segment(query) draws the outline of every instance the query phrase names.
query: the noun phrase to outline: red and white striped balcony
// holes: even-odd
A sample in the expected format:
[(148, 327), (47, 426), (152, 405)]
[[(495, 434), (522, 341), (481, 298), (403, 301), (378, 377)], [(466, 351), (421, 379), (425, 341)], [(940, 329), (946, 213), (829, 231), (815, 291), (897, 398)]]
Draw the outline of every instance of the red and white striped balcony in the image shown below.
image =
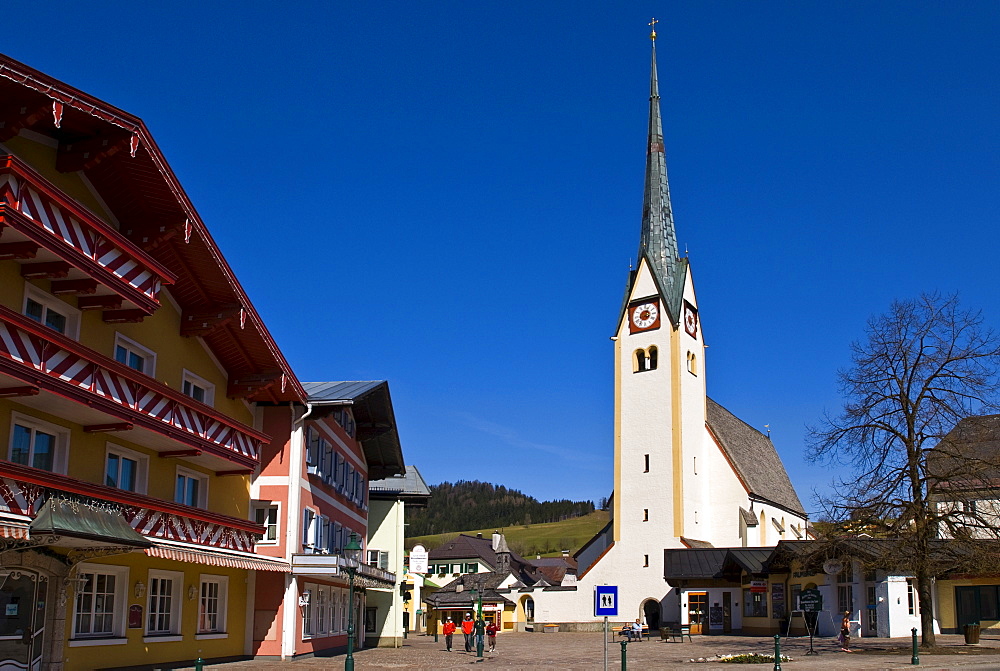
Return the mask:
[(258, 463), (261, 446), (270, 441), (269, 437), (131, 368), (97, 352), (4, 306), (0, 306), (0, 396), (19, 396), (19, 402), (81, 424), (85, 431), (135, 431), (134, 442), (158, 451), (162, 457), (183, 457), (217, 470), (217, 474), (249, 473)]
[(106, 510), (119, 512), (134, 530), (151, 541), (167, 541), (156, 546), (195, 550), (199, 549), (251, 553), (258, 537), (264, 532), (263, 527), (252, 522), (127, 491), (87, 482), (10, 462), (0, 460), (0, 511), (2, 531), (4, 536), (25, 538), (29, 536), (27, 525), (36, 515), (42, 504), (51, 496), (66, 496), (86, 502), (96, 503)]
[(27, 277), (41, 276), (60, 279), (66, 292), (88, 294), (82, 300), (81, 309), (104, 309), (106, 321), (136, 321), (158, 309), (161, 285), (174, 283), (176, 276), (113, 228), (56, 187), (16, 157), (8, 155), (0, 157), (0, 259), (19, 259), (22, 263), (22, 273)]

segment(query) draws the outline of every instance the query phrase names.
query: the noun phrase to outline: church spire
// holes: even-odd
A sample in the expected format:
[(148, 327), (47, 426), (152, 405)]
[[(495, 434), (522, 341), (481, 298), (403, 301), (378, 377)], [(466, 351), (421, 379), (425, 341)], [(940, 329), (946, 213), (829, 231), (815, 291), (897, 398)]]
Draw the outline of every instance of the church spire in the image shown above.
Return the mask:
[(642, 223), (638, 259), (646, 258), (657, 281), (671, 319), (674, 323), (678, 323), (685, 271), (679, 256), (670, 200), (665, 158), (657, 74), (655, 45), (656, 37), (655, 26), (657, 19), (650, 21), (652, 46), (647, 153)]

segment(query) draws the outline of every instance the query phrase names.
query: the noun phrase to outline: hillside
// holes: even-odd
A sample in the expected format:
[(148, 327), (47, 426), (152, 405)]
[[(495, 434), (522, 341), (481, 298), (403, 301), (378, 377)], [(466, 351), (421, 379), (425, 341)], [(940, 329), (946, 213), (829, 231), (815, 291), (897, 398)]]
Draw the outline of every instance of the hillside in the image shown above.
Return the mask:
[[(610, 516), (609, 511), (596, 511), (586, 515), (555, 522), (515, 526), (502, 528), (511, 549), (529, 559), (537, 554), (548, 555), (557, 555), (563, 550), (568, 550), (572, 555), (608, 523)], [(410, 537), (405, 539), (405, 546), (408, 551), (418, 542), (428, 549), (434, 549), (461, 532), (470, 535), (481, 533), (488, 538), (498, 526), (479, 529), (456, 531), (440, 534)]]
[(415, 536), (454, 533), (466, 529), (493, 529), (560, 521), (579, 517), (593, 512), (595, 508), (593, 502), (563, 500), (542, 502), (517, 490), (498, 485), (476, 481), (459, 481), (454, 483), (446, 482), (430, 486), (431, 497), (427, 509), (417, 509), (407, 513), (408, 534)]

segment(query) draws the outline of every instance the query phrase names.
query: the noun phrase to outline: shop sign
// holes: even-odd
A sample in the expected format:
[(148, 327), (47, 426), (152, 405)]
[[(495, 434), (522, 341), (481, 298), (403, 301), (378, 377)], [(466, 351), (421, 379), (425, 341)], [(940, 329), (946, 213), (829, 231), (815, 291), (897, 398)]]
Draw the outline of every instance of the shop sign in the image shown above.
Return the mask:
[(428, 571), (428, 553), (424, 546), (419, 544), (414, 546), (409, 555), (410, 571), (417, 574), (426, 574)]
[(750, 585), (750, 591), (753, 593), (767, 593), (767, 580), (751, 580)]
[(799, 598), (799, 603), (801, 610), (808, 612), (817, 612), (821, 611), (823, 602), (821, 593), (815, 589), (809, 589), (801, 591)]

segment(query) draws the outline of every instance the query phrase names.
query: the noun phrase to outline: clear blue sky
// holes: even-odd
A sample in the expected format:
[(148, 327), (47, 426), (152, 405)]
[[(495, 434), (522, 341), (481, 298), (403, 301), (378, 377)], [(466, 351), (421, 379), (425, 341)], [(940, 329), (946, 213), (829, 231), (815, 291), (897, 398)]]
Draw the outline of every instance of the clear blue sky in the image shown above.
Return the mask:
[(143, 118), (301, 380), (389, 379), (405, 455), (431, 481), (475, 479), (505, 484), (540, 498), (600, 498), (612, 488), (612, 333), (640, 225), (648, 86), (648, 19), (659, 17), (659, 69), (670, 182), (680, 245), (689, 249), (701, 308), (710, 394), (758, 429), (767, 425), (806, 507), (832, 474), (802, 461), (804, 426), (839, 404), (834, 376), (869, 316), (924, 290), (960, 291), (966, 304), (983, 308), (990, 324), (1000, 324), (996, 253), (1000, 246), (1000, 75), (1000, 2), (560, 2), (42, 3), (12, 0), (0, 51)]

